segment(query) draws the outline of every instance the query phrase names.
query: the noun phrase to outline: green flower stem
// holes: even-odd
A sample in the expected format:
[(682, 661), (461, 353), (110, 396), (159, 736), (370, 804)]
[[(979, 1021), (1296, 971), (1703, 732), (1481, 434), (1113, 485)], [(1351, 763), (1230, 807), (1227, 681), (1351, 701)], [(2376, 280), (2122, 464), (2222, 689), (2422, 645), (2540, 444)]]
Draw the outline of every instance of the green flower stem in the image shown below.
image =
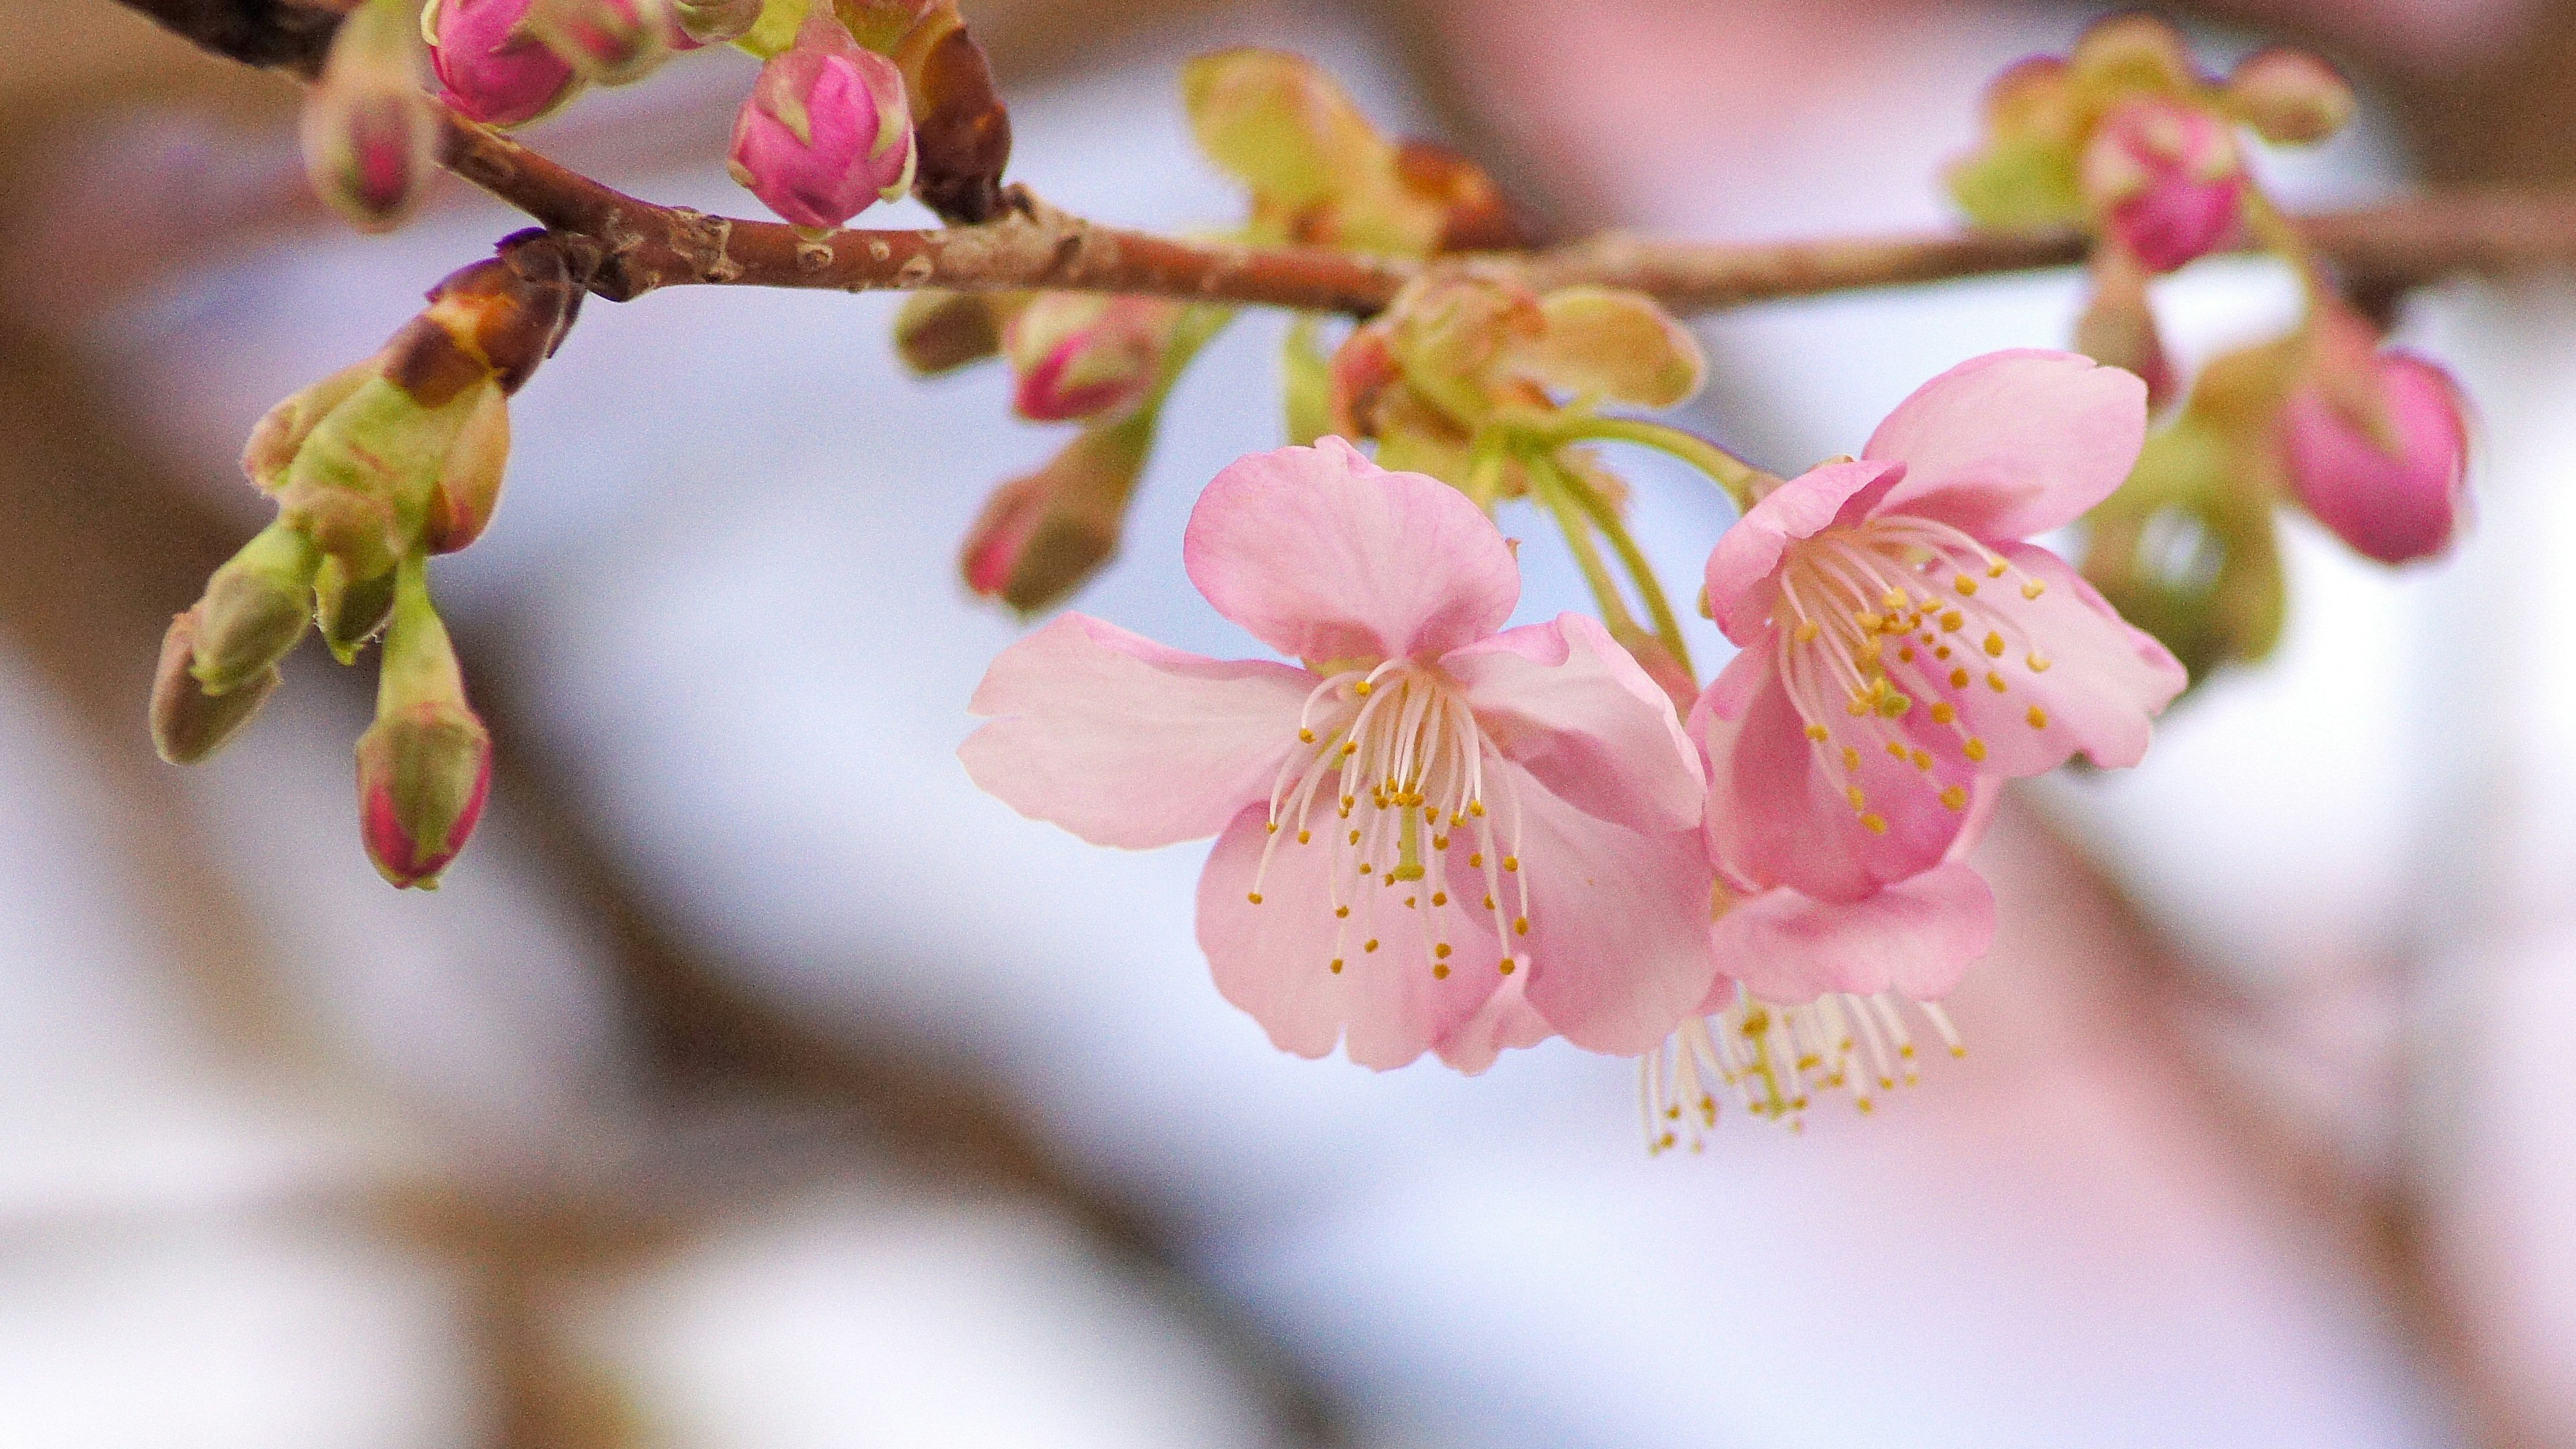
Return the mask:
[(1526, 460), (1534, 494), (1554, 515), (1606, 621), (1635, 628), (1633, 618), (1593, 540), (1588, 519), (1570, 494), (1564, 478), (1551, 459), (1534, 456)]
[(1593, 414), (1576, 414), (1536, 426), (1530, 432), (1551, 445), (1586, 440), (1624, 441), (1652, 448), (1679, 459), (1707, 475), (1727, 493), (1741, 515), (1755, 502), (1757, 482), (1768, 475), (1706, 440), (1685, 431), (1646, 420)]
[(378, 710), (380, 718), (421, 703), (440, 701), (463, 702), (464, 692), (459, 667), (447, 632), (432, 603), (427, 584), (425, 556), (415, 553), (396, 564), (393, 610), (385, 633), (380, 668)]
[(1591, 536), (1596, 527), (1619, 554), (1655, 622), (1653, 633), (1683, 671), (1691, 671), (1686, 646), (1675, 618), (1652, 571), (1604, 497), (1544, 453), (1525, 458), (1534, 494), (1554, 513), (1577, 564), (1613, 632), (1641, 632)]
[(2335, 304), (2338, 298), (2322, 267), (2315, 251), (2292, 221), (2261, 190), (2248, 186), (2242, 194), (2241, 209), (2247, 228), (2264, 250), (2290, 265), (2298, 274), (2312, 313)]
[(1608, 499), (1573, 472), (1550, 465), (1559, 480), (1617, 554), (1645, 604), (1657, 635), (1680, 668), (1696, 677), (1676, 615), (1653, 570)]

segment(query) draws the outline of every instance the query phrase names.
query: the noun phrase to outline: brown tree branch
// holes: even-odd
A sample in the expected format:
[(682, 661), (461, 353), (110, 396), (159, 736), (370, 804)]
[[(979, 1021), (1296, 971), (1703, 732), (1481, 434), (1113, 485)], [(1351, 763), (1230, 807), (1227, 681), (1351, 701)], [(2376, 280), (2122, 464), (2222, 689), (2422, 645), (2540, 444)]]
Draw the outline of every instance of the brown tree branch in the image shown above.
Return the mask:
[[(1018, 188), (1000, 220), (931, 230), (851, 230), (813, 239), (782, 223), (720, 217), (636, 199), (560, 165), (510, 138), (447, 114), (440, 157), (451, 170), (549, 227), (598, 241), (604, 257), (591, 288), (608, 300), (626, 300), (664, 285), (713, 284), (830, 289), (1047, 289), (1133, 293), (1363, 315), (1380, 310), (1423, 264), (1308, 248), (1259, 248), (1189, 241), (1097, 225), (1053, 210)], [(1651, 242), (1615, 235), (1531, 255), (1486, 255), (1443, 264), (1516, 271), (1543, 288), (1588, 282), (1647, 292), (1682, 314), (1823, 293), (2036, 270), (2081, 262), (2089, 244), (2079, 232), (2055, 231), (1848, 238), (1752, 245)], [(2383, 293), (2465, 272), (2493, 274), (2576, 266), (2576, 196), (2509, 194), (2439, 196), (2297, 219), (2306, 239), (2356, 285)], [(203, 46), (235, 59), (309, 76), (338, 16), (321, 0), (122, 0)]]
[[(859, 290), (936, 288), (1106, 291), (1366, 315), (1383, 307), (1424, 264), (1317, 249), (1196, 242), (1107, 227), (1056, 211), (1015, 188), (1009, 213), (996, 222), (928, 230), (852, 230), (812, 239), (781, 223), (721, 217), (643, 202), (565, 168), (510, 139), (451, 116), (441, 157), (453, 171), (550, 227), (594, 238), (606, 254), (592, 290), (621, 301), (665, 285), (708, 284)], [(2079, 232), (1902, 235), (1750, 245), (1653, 242), (1615, 235), (1524, 256), (1488, 254), (1443, 264), (1520, 273), (1541, 288), (1592, 282), (1646, 292), (1681, 314), (1832, 292), (2035, 270), (2080, 262), (2090, 245)], [(2576, 196), (2503, 194), (2434, 197), (2298, 218), (2296, 225), (2325, 258), (2356, 283), (2402, 288), (2465, 272), (2497, 274), (2576, 266)]]

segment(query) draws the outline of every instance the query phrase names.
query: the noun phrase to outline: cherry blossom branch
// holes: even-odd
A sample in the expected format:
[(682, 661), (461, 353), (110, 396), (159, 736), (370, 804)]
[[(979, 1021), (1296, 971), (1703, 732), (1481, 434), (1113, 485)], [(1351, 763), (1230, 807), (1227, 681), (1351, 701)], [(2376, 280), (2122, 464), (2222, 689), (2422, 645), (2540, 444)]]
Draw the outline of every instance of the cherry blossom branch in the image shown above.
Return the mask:
[[(782, 223), (720, 217), (631, 197), (544, 157), (512, 139), (446, 114), (439, 158), (451, 170), (552, 229), (588, 238), (600, 248), (593, 292), (620, 301), (666, 285), (711, 284), (850, 290), (1043, 289), (1132, 293), (1362, 315), (1381, 309), (1422, 264), (1315, 249), (1188, 241), (1099, 225), (1052, 209), (1016, 187), (1000, 220), (928, 230), (851, 230), (813, 239)], [(1773, 299), (2045, 269), (2083, 261), (2090, 244), (2079, 232), (1916, 234), (1746, 245), (1651, 242), (1617, 234), (1526, 256), (1492, 254), (1442, 264), (1515, 270), (1542, 289), (1589, 282), (1647, 292), (1677, 313), (1702, 312)], [(2504, 194), (2439, 196), (2287, 220), (2316, 252), (2355, 286), (2385, 292), (2463, 272), (2494, 274), (2576, 266), (2576, 195)], [(325, 0), (120, 0), (207, 49), (245, 63), (312, 76), (344, 6)]]
[[(451, 170), (552, 228), (593, 238), (604, 248), (593, 291), (620, 301), (664, 285), (711, 284), (850, 290), (1043, 289), (1132, 293), (1362, 315), (1381, 309), (1424, 264), (1317, 249), (1191, 241), (1108, 227), (1057, 211), (1016, 187), (1006, 216), (990, 223), (922, 230), (850, 230), (814, 240), (781, 223), (720, 217), (641, 201), (582, 176), (505, 137), (451, 117), (441, 157)], [(1485, 254), (1445, 264), (1516, 272), (1543, 289), (1589, 282), (1646, 292), (1677, 313), (1706, 312), (1765, 300), (2052, 268), (2083, 261), (2090, 243), (2079, 232), (2051, 231), (2019, 234), (1930, 234), (1753, 244), (1652, 242), (1617, 234), (1525, 256)], [(2289, 219), (2313, 249), (2355, 283), (2401, 288), (2464, 272), (2498, 274), (2576, 266), (2576, 196), (2502, 193), (2432, 197)]]

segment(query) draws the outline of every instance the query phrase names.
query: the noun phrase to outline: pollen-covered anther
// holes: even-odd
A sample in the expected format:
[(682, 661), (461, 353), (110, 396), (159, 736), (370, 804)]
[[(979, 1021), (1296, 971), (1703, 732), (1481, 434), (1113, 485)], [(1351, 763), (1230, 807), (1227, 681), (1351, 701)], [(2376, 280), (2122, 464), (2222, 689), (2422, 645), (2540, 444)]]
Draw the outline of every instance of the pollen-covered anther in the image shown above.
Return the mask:
[(1966, 1049), (1938, 1004), (1909, 1002), (1893, 992), (1870, 996), (1828, 993), (1809, 1002), (1785, 1006), (1761, 1001), (1739, 987), (1734, 1001), (1717, 1014), (1689, 1020), (1657, 1050), (1640, 1060), (1640, 1105), (1649, 1152), (1669, 1150), (1686, 1130), (1695, 1149), (1718, 1118), (1717, 1095), (1733, 1095), (1748, 1114), (1800, 1126), (1798, 1118), (1820, 1090), (1845, 1094), (1862, 1113), (1875, 1109), (1867, 1083), (1886, 1091), (1916, 1083), (1915, 1046), (1903, 1010), (1910, 1003), (1958, 1056)]

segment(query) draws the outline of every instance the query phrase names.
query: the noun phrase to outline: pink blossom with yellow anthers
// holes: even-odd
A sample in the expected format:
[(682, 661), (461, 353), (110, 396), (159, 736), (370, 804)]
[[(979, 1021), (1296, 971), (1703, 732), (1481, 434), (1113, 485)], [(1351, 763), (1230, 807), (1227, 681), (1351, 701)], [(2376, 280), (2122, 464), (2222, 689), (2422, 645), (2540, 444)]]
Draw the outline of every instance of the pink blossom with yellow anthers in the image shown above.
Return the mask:
[(2162, 646), (2125, 622), (2058, 556), (2023, 540), (2073, 521), (2123, 482), (2144, 441), (2145, 389), (2136, 377), (2068, 353), (2012, 350), (1969, 360), (1921, 387), (1884, 421), (1859, 459), (1831, 462), (1771, 489), (1722, 537), (1707, 563), (1707, 598), (1714, 620), (1741, 648), (1692, 713), (1710, 760), (1709, 842), (1726, 878), (1789, 887), (1822, 902), (1854, 903), (1942, 864), (1983, 781), (2042, 773), (2081, 751), (2101, 766), (2133, 765), (2147, 749), (2154, 717), (2186, 684), (2184, 670)]
[(1008, 805), (1100, 844), (1141, 848), (1218, 835), (1200, 883), (1198, 933), (1221, 990), (1286, 1050), (1316, 1058), (1341, 1042), (1353, 1061), (1383, 1070), (1433, 1052), (1461, 1070), (1480, 1071), (1503, 1049), (1560, 1035), (1589, 1050), (1628, 1055), (1649, 1051), (1707, 996), (1714, 971), (1706, 939), (1711, 880), (1699, 827), (1705, 782), (1668, 699), (1595, 620), (1575, 615), (1505, 631), (1521, 587), (1513, 551), (1482, 511), (1455, 489), (1425, 475), (1384, 470), (1329, 435), (1314, 446), (1246, 456), (1217, 475), (1196, 506), (1183, 545), (1189, 575), (1218, 610), (1300, 664), (1210, 659), (1166, 648), (1095, 619), (1069, 614), (1001, 654), (970, 705), (992, 719), (960, 749), (971, 776)]

